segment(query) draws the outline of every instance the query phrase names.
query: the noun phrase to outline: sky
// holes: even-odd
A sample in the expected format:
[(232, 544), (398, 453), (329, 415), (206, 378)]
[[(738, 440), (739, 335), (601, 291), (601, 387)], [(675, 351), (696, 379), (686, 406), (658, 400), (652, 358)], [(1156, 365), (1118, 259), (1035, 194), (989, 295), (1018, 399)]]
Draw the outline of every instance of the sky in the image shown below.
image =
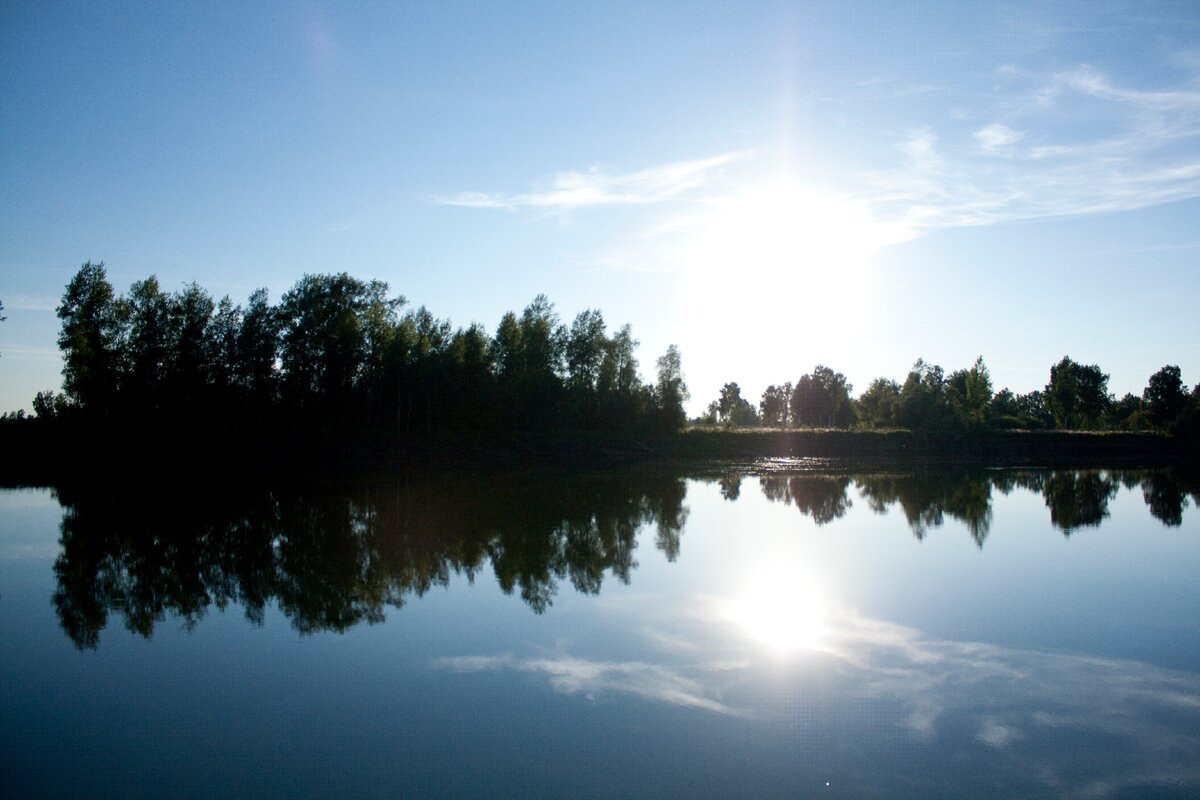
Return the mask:
[(954, 371), (983, 356), (995, 385), (1021, 393), (1042, 388), (1060, 357), (1101, 365), (1114, 395), (1140, 394), (1152, 372), (1178, 364), (1188, 386), (1200, 382), (1200, 10), (1196, 3), (836, 3), (668, 2), (486, 3), (29, 3), (0, 0), (0, 303), (0, 412), (29, 407), (37, 390), (61, 387), (55, 307), (82, 262), (103, 261), (117, 292), (152, 274), (170, 291), (192, 282), (242, 303), (259, 286), (275, 301), (304, 274), (342, 272), (387, 282), (393, 292), (460, 326), (478, 322), (488, 329), (544, 292), (567, 324), (584, 309), (600, 308), (611, 331), (631, 323), (645, 379), (671, 343), (679, 345), (696, 415), (732, 380), (750, 400), (823, 364), (845, 374), (858, 394), (877, 376), (901, 380), (918, 357)]

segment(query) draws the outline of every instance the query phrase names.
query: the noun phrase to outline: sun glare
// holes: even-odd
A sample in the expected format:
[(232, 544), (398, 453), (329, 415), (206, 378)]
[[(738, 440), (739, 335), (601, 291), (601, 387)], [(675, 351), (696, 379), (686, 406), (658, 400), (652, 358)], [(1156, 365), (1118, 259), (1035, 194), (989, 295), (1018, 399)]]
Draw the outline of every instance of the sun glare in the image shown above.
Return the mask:
[[(724, 365), (727, 371), (720, 379), (756, 384), (759, 380), (775, 381), (798, 366), (787, 359), (797, 357), (796, 343), (806, 343), (818, 361), (836, 359), (839, 354), (830, 345), (846, 341), (846, 333), (860, 330), (876, 302), (872, 263), (878, 250), (908, 238), (902, 228), (872, 218), (867, 208), (830, 192), (806, 187), (791, 179), (782, 179), (746, 186), (719, 198), (712, 199), (670, 222), (660, 230), (673, 245), (669, 256), (687, 279), (681, 299), (698, 312), (688, 338), (704, 351), (710, 361)], [(730, 331), (743, 331), (757, 344), (745, 348), (746, 338), (729, 336)], [(734, 362), (741, 366), (736, 375), (731, 374)], [(842, 331), (839, 337), (830, 337), (830, 331)]]
[(828, 610), (820, 592), (810, 583), (798, 580), (798, 576), (780, 571), (770, 571), (758, 575), (743, 595), (730, 603), (727, 609), (727, 618), (738, 625), (748, 637), (781, 654), (822, 649), (829, 634)]
[(700, 213), (689, 215), (680, 253), (691, 269), (701, 277), (728, 275), (732, 269), (741, 279), (794, 287), (806, 286), (817, 290), (850, 284), (875, 250), (904, 238), (902, 231), (870, 218), (863, 208), (831, 194), (803, 188), (790, 180), (782, 180), (746, 187), (729, 195), (709, 201)]

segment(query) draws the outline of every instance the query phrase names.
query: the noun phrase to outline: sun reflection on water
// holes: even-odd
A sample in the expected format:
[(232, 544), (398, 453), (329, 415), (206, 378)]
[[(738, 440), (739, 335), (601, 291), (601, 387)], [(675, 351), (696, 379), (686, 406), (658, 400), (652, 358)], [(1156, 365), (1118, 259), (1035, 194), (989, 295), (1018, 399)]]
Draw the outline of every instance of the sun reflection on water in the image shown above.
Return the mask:
[(832, 633), (830, 622), (829, 603), (816, 583), (792, 572), (776, 569), (758, 573), (740, 596), (730, 601), (726, 609), (726, 618), (738, 625), (747, 636), (779, 654), (793, 654), (803, 651), (826, 650)]

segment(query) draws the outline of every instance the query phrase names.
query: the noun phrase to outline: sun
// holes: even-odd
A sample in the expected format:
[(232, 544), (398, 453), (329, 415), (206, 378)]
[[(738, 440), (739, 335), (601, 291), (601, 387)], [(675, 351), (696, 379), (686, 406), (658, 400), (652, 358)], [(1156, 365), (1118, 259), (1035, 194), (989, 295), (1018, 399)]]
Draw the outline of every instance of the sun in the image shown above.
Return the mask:
[(683, 337), (704, 362), (695, 372), (698, 386), (718, 386), (733, 379), (756, 395), (770, 383), (789, 380), (818, 363), (832, 362), (847, 370), (884, 299), (879, 296), (877, 255), (881, 249), (911, 237), (903, 228), (872, 217), (869, 206), (833, 192), (786, 176), (744, 185), (698, 203), (665, 222), (658, 230), (669, 245), (666, 256), (681, 279), (678, 292)]
[(745, 186), (723, 196), (710, 199), (682, 219), (677, 256), (691, 275), (701, 281), (729, 276), (731, 271), (739, 280), (755, 284), (821, 292), (852, 283), (874, 252), (907, 236), (901, 228), (872, 219), (866, 206), (813, 187), (806, 187), (793, 179), (779, 178), (771, 181)]

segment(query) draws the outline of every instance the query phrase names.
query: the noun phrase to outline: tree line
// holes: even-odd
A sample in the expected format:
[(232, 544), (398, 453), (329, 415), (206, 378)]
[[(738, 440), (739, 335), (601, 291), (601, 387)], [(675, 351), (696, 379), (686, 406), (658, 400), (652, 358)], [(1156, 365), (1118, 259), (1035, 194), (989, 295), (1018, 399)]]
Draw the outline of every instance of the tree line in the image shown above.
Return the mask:
[(844, 375), (822, 364), (796, 381), (768, 386), (756, 407), (742, 394), (737, 382), (726, 383), (696, 423), (731, 427), (908, 429), (922, 431), (1041, 429), (1149, 431), (1200, 435), (1200, 384), (1188, 391), (1178, 366), (1166, 365), (1151, 376), (1141, 396), (1130, 393), (1118, 399), (1107, 391), (1109, 376), (1097, 365), (1083, 365), (1065, 356), (1050, 368), (1049, 381), (1043, 389), (1019, 395), (1006, 388), (995, 393), (987, 366), (980, 356), (971, 367), (947, 373), (941, 367), (918, 359), (902, 383), (885, 377), (876, 378), (857, 398), (851, 396), (853, 388)]
[(62, 323), (58, 343), (63, 355), (63, 392), (40, 391), (32, 403), (37, 417), (148, 423), (211, 424), (221, 428), (330, 433), (369, 432), (411, 437), (450, 431), (499, 431), (553, 428), (667, 431), (683, 427), (687, 394), (679, 350), (673, 344), (657, 362), (657, 381), (643, 383), (629, 325), (610, 332), (599, 310), (584, 310), (567, 326), (544, 295), (538, 295), (521, 313), (507, 312), (491, 336), (478, 324), (456, 328), (423, 307), (412, 309), (382, 281), (362, 281), (345, 273), (304, 276), (272, 306), (265, 288), (254, 292), (243, 307), (225, 297), (218, 301), (195, 282), (176, 292), (165, 292), (154, 275), (133, 284), (126, 295), (116, 294), (101, 263), (86, 262), (69, 283), (56, 312)]

